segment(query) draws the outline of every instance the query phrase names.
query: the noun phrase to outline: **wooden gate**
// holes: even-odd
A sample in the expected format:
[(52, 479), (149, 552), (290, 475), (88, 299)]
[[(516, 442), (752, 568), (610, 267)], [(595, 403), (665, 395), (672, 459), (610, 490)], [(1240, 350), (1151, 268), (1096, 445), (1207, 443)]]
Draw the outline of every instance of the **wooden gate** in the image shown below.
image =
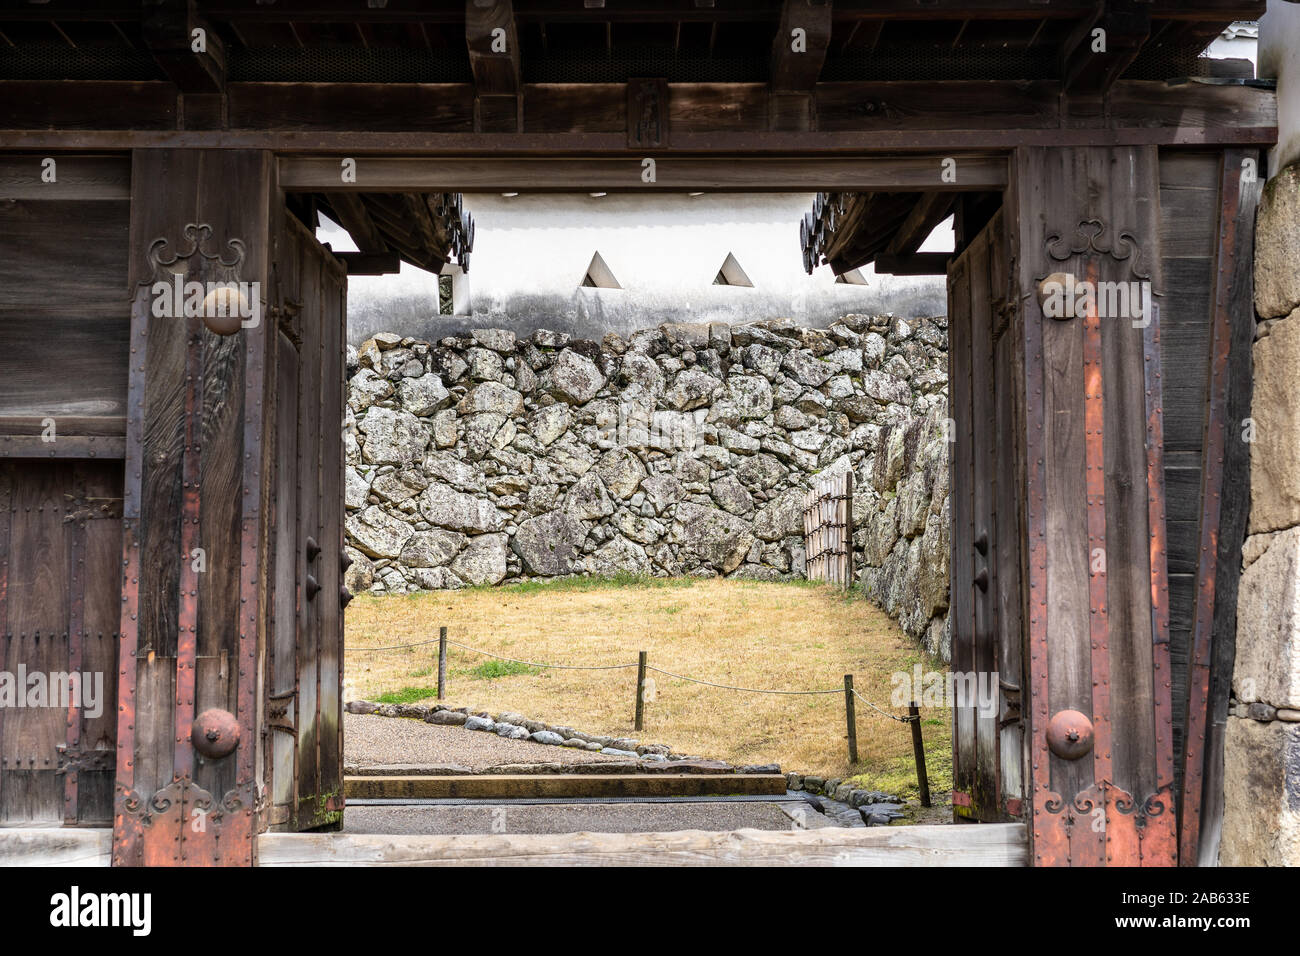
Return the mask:
[(957, 818), (990, 822), (1018, 817), (1022, 811), (1024, 777), (1023, 770), (1020, 523), (1021, 471), (1014, 453), (1022, 415), (1014, 330), (1016, 314), (1008, 299), (1007, 236), (1000, 210), (950, 266), (948, 282), (949, 305), (950, 501), (953, 538), (950, 562), (952, 657), (954, 703), (954, 812)]
[(1014, 152), (1008, 212), (1020, 321), (1016, 330), (1024, 357), (1025, 511), (1029, 765), (1033, 781), (1032, 838), (1035, 863), (1042, 865), (1169, 865), (1177, 861), (1172, 725), (1160, 339), (1163, 284), (1159, 229), (1159, 162), (1155, 147), (1024, 149)]
[(266, 704), (270, 737), (265, 750), (271, 807), (269, 825), (278, 829), (304, 830), (341, 824), (343, 806), (341, 697), (343, 533), (342, 529), (344, 360), (346, 271), (293, 215), (286, 213), (276, 239), (276, 294), (278, 323), (275, 333), (276, 392), (271, 516), (274, 559)]
[(803, 517), (807, 574), (809, 581), (827, 581), (843, 588), (851, 586), (853, 571), (852, 518), (853, 472), (847, 472), (818, 480), (806, 495)]
[[(255, 835), (273, 821), (284, 828), (311, 828), (341, 821), (340, 588), (344, 294), (347, 280), (342, 268), (286, 210), (269, 154), (257, 151), (143, 150), (133, 155), (130, 250), (133, 303), (127, 411), (121, 649), (113, 860), (115, 865), (245, 865), (257, 862)], [(199, 314), (160, 309), (159, 291), (208, 281), (237, 281), (255, 316), (229, 334), (216, 334)]]

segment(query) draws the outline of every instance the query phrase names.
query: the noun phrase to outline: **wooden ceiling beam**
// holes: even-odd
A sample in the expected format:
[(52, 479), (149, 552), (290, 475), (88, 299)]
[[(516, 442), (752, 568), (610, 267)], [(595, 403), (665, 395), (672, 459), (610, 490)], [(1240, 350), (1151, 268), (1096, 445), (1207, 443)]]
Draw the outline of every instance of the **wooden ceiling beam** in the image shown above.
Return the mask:
[[(203, 0), (204, 13), (214, 20), (328, 22), (412, 22), (453, 25), (462, 22), (464, 15), (455, 4), (438, 4), (408, 0), (390, 0), (382, 5), (343, 0)], [(749, 22), (774, 20), (782, 8), (782, 0), (722, 0), (709, 7), (687, 0), (644, 0), (620, 3), (601, 10), (589, 10), (574, 0), (531, 0), (518, 11), (519, 22), (590, 22), (596, 19), (614, 22)], [(1053, 0), (1049, 3), (1031, 3), (1003, 0), (835, 0), (834, 18), (838, 21), (865, 20), (933, 20), (1080, 19), (1097, 5), (1091, 0)], [(43, 21), (131, 21), (141, 18), (140, 0), (50, 0), (44, 3), (16, 4), (4, 11), (4, 20)], [(1149, 0), (1153, 18), (1185, 20), (1257, 20), (1265, 11), (1265, 0)]]
[(198, 14), (196, 0), (146, 0), (143, 7), (142, 35), (147, 48), (168, 77), (182, 93), (208, 94), (223, 92), (226, 82), (226, 56), (223, 42), (208, 20)]
[(1063, 87), (1068, 94), (1103, 95), (1137, 57), (1151, 30), (1150, 0), (1109, 0), (1092, 16), (1082, 18), (1066, 40), (1061, 55), (1061, 73)]
[(813, 89), (820, 76), (828, 50), (832, 26), (832, 0), (785, 0), (778, 28), (773, 41), (771, 59), (770, 86), (774, 91), (807, 93)]
[(520, 108), (521, 74), (519, 41), (512, 0), (465, 0), (465, 23), (466, 39), (476, 92), (474, 112), (475, 129), (482, 132), (517, 132), (521, 124)]
[(779, 130), (811, 130), (815, 124), (815, 99), (813, 93), (825, 61), (832, 33), (831, 0), (785, 0), (777, 30), (772, 43), (768, 104), (769, 110), (768, 128)]

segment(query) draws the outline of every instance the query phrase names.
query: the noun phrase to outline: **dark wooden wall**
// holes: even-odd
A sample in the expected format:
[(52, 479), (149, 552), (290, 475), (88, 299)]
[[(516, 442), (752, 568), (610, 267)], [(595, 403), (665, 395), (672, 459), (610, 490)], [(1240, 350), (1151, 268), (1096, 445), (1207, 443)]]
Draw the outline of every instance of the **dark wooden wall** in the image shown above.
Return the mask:
[[(125, 282), (129, 203), (124, 199), (78, 199), (57, 180), (25, 198), (0, 198), (0, 670), (100, 674), (101, 713), (95, 718), (57, 708), (0, 708), (0, 824), (51, 823), (105, 825), (110, 821), (115, 756), (124, 434), (129, 310)], [(39, 182), (40, 157), (27, 156), (33, 181)]]

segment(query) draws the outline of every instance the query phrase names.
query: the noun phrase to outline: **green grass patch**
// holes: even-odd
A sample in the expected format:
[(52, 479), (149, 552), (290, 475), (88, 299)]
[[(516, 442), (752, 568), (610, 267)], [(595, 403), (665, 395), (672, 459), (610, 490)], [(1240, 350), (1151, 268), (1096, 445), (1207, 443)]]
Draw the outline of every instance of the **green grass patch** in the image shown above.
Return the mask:
[(437, 691), (436, 687), (405, 687), (397, 691), (383, 693), (375, 698), (376, 702), (384, 704), (406, 704), (436, 697)]
[[(915, 764), (911, 755), (892, 759), (879, 766), (873, 767), (851, 777), (845, 781), (858, 788), (877, 790), (896, 795), (904, 800), (919, 798)], [(932, 795), (938, 799), (953, 789), (952, 753), (950, 747), (941, 748), (926, 743), (926, 764), (929, 787)]]
[(492, 659), (472, 667), (457, 672), (463, 675), (480, 680), (490, 680), (510, 676), (541, 673), (541, 669), (517, 662)]

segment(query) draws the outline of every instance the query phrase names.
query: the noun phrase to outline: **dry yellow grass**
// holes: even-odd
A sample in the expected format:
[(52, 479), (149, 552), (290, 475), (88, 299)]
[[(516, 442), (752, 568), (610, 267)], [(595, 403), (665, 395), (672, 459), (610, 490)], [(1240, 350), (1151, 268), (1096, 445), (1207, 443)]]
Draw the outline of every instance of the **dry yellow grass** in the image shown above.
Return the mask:
[[(865, 600), (811, 584), (684, 579), (602, 582), (587, 579), (399, 596), (359, 596), (347, 610), (346, 680), (349, 694), (370, 699), (399, 692), (403, 701), (432, 701), (436, 684), (436, 644), (408, 650), (367, 652), (363, 649), (435, 639), (442, 624), (452, 640), (510, 658), (562, 664), (635, 664), (639, 650), (647, 650), (650, 666), (709, 681), (752, 688), (798, 690), (842, 688), (843, 674), (852, 673), (859, 693), (890, 711), (891, 675), (919, 663), (937, 668), (893, 622)], [(596, 733), (636, 736), (644, 742), (664, 742), (677, 751), (743, 763), (779, 762), (784, 769), (830, 776), (865, 774), (865, 782), (906, 790), (914, 775), (909, 728), (858, 705), (859, 765), (848, 766), (843, 693), (797, 696), (733, 692), (653, 673), (656, 699), (646, 705), (644, 732), (632, 731), (636, 667), (607, 671), (550, 669), (485, 679), (471, 672), (488, 658), (452, 646), (449, 653), (448, 704), (493, 712), (507, 711)], [(950, 737), (948, 712), (922, 710), (932, 783), (937, 793), (949, 787)]]

